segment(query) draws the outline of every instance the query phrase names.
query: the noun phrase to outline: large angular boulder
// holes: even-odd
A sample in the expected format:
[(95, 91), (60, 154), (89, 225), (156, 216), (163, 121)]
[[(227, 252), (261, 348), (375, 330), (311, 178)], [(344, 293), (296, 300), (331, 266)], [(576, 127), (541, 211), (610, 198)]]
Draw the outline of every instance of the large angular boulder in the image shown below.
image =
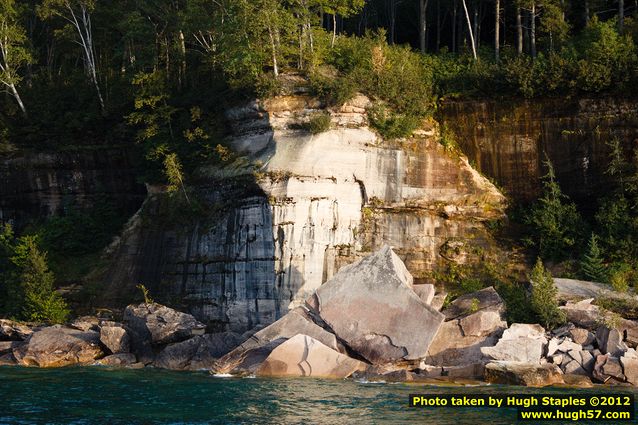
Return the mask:
[(559, 307), (566, 315), (566, 320), (582, 328), (591, 330), (596, 329), (601, 321), (603, 320), (605, 312), (601, 310), (598, 306), (592, 304), (593, 298), (589, 298), (578, 302), (569, 302), (564, 306)]
[(493, 287), (489, 287), (482, 290), (461, 296), (456, 299), (447, 306), (442, 312), (445, 316), (447, 320), (458, 318), (480, 310), (483, 311), (494, 311), (502, 314), (505, 310), (505, 306), (504, 302)]
[(128, 353), (130, 350), (130, 337), (127, 331), (123, 325), (113, 322), (103, 322), (100, 328), (100, 340), (109, 351), (114, 354), (123, 353)]
[(603, 354), (609, 354), (614, 357), (619, 357), (629, 348), (623, 341), (623, 334), (617, 329), (610, 329), (603, 326), (596, 331), (596, 339), (599, 347)]
[(413, 290), (421, 299), (425, 304), (431, 305), (435, 295), (435, 288), (433, 284), (421, 284), (419, 285), (413, 285)]
[(155, 303), (149, 304), (144, 303), (137, 305), (130, 305), (125, 309), (124, 316), (124, 323), (135, 333), (134, 337), (148, 339), (154, 345), (159, 345), (172, 343), (182, 341), (190, 338), (195, 335), (200, 335), (204, 333), (205, 329), (205, 325), (197, 320), (191, 315), (186, 313), (180, 312), (165, 306)]
[(610, 356), (610, 354), (601, 354), (596, 357), (596, 359), (592, 375), (596, 379), (602, 383), (606, 383), (611, 380), (622, 382), (626, 380), (620, 360), (618, 358)]
[(540, 387), (564, 383), (563, 374), (559, 368), (553, 364), (547, 364), (541, 365), (537, 363), (513, 362), (499, 362), (488, 363), (485, 367), (484, 378), (487, 382), (495, 384), (520, 385), (534, 387)]
[(337, 340), (336, 336), (317, 324), (315, 320), (320, 321), (318, 317), (313, 317), (310, 311), (304, 307), (297, 307), (276, 322), (252, 334), (245, 334), (246, 340), (215, 363), (215, 370), (219, 373), (243, 373), (247, 371), (246, 366), (250, 365), (249, 369), (253, 368), (253, 362), (260, 358), (265, 359), (270, 352), (268, 351), (273, 349), (280, 343), (299, 334), (307, 335), (319, 341), (330, 348), (342, 353), (346, 353), (346, 348)]
[(623, 369), (623, 373), (626, 378), (627, 382), (628, 382), (635, 386), (638, 386), (638, 356), (635, 351), (631, 350), (624, 354), (619, 360), (621, 365)]
[(88, 364), (105, 355), (99, 343), (99, 333), (94, 331), (83, 332), (79, 330), (54, 326), (37, 331), (32, 334), (28, 341), (12, 351), (18, 364), (25, 366), (58, 367), (80, 364)]
[(502, 337), (494, 347), (485, 347), (481, 348), (481, 352), (490, 359), (509, 362), (517, 362), (539, 364), (547, 341), (544, 330), (540, 325), (513, 324), (510, 328), (504, 331)]
[(257, 376), (297, 376), (310, 377), (333, 378), (339, 379), (348, 377), (358, 370), (364, 370), (368, 366), (361, 361), (350, 358), (332, 349), (311, 337), (299, 334), (275, 348), (256, 371)]
[(0, 355), (3, 355), (8, 353), (12, 353), (13, 349), (17, 348), (18, 347), (23, 343), (19, 341), (0, 341)]
[(339, 339), (343, 340), (347, 345), (371, 363), (376, 364), (405, 360), (417, 360), (426, 356), (429, 347), (444, 319), (443, 315), (422, 301), (412, 290), (412, 277), (403, 263), (388, 246), (384, 246), (381, 251), (343, 268), (331, 279), (320, 287), (307, 303), (312, 311), (322, 319)]

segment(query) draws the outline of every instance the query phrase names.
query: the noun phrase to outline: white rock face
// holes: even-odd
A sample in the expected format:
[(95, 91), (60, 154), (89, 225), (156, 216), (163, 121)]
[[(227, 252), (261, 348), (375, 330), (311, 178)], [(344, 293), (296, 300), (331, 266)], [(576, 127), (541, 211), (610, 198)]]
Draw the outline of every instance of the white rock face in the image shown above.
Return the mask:
[[(244, 331), (258, 325), (270, 324), (300, 304), (341, 268), (387, 245), (392, 246), (412, 274), (420, 278), (445, 258), (464, 263), (471, 254), (473, 246), (489, 247), (489, 238), (482, 221), (503, 216), (505, 199), (491, 183), (470, 167), (466, 159), (446, 152), (433, 135), (437, 132), (428, 128), (409, 140), (392, 142), (382, 140), (367, 126), (366, 99), (360, 95), (339, 111), (332, 111), (332, 125), (329, 131), (315, 135), (299, 128), (320, 105), (312, 99), (301, 96), (282, 96), (261, 104), (254, 102), (228, 112), (232, 136), (229, 143), (243, 158), (232, 161), (222, 168), (202, 167), (201, 175), (211, 180), (200, 188), (212, 216), (192, 225), (167, 229), (147, 229), (142, 226), (120, 244), (116, 265), (106, 278), (114, 295), (120, 287), (131, 291), (129, 282), (143, 282), (158, 299), (180, 299), (198, 319), (222, 330)], [(257, 171), (248, 164), (258, 164)]]

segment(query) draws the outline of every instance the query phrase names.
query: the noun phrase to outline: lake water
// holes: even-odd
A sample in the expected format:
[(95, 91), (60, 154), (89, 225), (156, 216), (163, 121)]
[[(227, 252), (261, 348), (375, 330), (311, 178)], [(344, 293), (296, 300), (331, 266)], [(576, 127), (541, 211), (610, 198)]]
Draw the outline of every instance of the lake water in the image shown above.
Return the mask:
[[(435, 386), (420, 384), (388, 384), (308, 379), (276, 379), (226, 378), (214, 377), (204, 373), (181, 373), (150, 369), (138, 370), (107, 370), (99, 368), (70, 368), (49, 370), (0, 367), (0, 424), (261, 424), (397, 424), (412, 423), (445, 425), (516, 424), (516, 409), (465, 408), (456, 410), (444, 408), (412, 409), (407, 406), (409, 393), (436, 394), (469, 393), (495, 394), (506, 392), (548, 394), (582, 394), (584, 390), (554, 389), (526, 389), (498, 386), (463, 387)], [(600, 387), (588, 392), (609, 393), (609, 388)], [(615, 388), (614, 392), (630, 391)], [(548, 424), (556, 424), (561, 422), (544, 422)]]

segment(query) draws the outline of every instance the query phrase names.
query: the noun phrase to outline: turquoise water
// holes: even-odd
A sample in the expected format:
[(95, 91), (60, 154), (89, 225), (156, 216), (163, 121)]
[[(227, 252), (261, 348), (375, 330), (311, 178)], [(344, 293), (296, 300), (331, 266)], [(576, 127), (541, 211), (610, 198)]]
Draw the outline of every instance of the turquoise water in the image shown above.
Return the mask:
[[(495, 386), (467, 387), (450, 387), (402, 384), (375, 384), (354, 382), (307, 379), (258, 379), (218, 378), (202, 373), (180, 373), (157, 370), (106, 370), (98, 368), (71, 368), (52, 370), (13, 368), (0, 368), (0, 424), (303, 424), (397, 424), (412, 423), (445, 425), (516, 424), (516, 410), (464, 408), (460, 410), (444, 409), (412, 409), (407, 407), (409, 393), (438, 394), (465, 393), (555, 393), (568, 394), (578, 390), (554, 389), (534, 390)], [(608, 387), (593, 390), (600, 393), (609, 393)], [(560, 422), (544, 422), (555, 425)]]

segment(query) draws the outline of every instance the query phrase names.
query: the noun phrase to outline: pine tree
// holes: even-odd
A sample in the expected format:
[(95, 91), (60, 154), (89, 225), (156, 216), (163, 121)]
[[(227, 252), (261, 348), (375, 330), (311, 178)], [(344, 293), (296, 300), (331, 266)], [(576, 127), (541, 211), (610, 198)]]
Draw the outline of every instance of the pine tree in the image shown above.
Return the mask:
[(551, 329), (560, 324), (564, 323), (565, 319), (564, 313), (558, 309), (558, 300), (557, 298), (558, 292), (551, 274), (544, 266), (540, 258), (538, 258), (536, 264), (529, 277), (532, 287), (531, 302), (532, 308), (541, 322), (545, 325), (546, 329)]
[(588, 243), (587, 253), (583, 257), (580, 263), (581, 271), (583, 277), (589, 280), (597, 282), (607, 282), (607, 273), (603, 261), (601, 251), (598, 244), (598, 238), (593, 232)]
[(46, 254), (38, 249), (36, 237), (32, 236), (23, 236), (18, 241), (12, 261), (19, 271), (18, 281), (22, 298), (22, 317), (27, 320), (38, 322), (61, 323), (65, 321), (69, 314), (66, 303), (60, 294), (56, 293), (54, 289), (54, 274), (48, 269)]

